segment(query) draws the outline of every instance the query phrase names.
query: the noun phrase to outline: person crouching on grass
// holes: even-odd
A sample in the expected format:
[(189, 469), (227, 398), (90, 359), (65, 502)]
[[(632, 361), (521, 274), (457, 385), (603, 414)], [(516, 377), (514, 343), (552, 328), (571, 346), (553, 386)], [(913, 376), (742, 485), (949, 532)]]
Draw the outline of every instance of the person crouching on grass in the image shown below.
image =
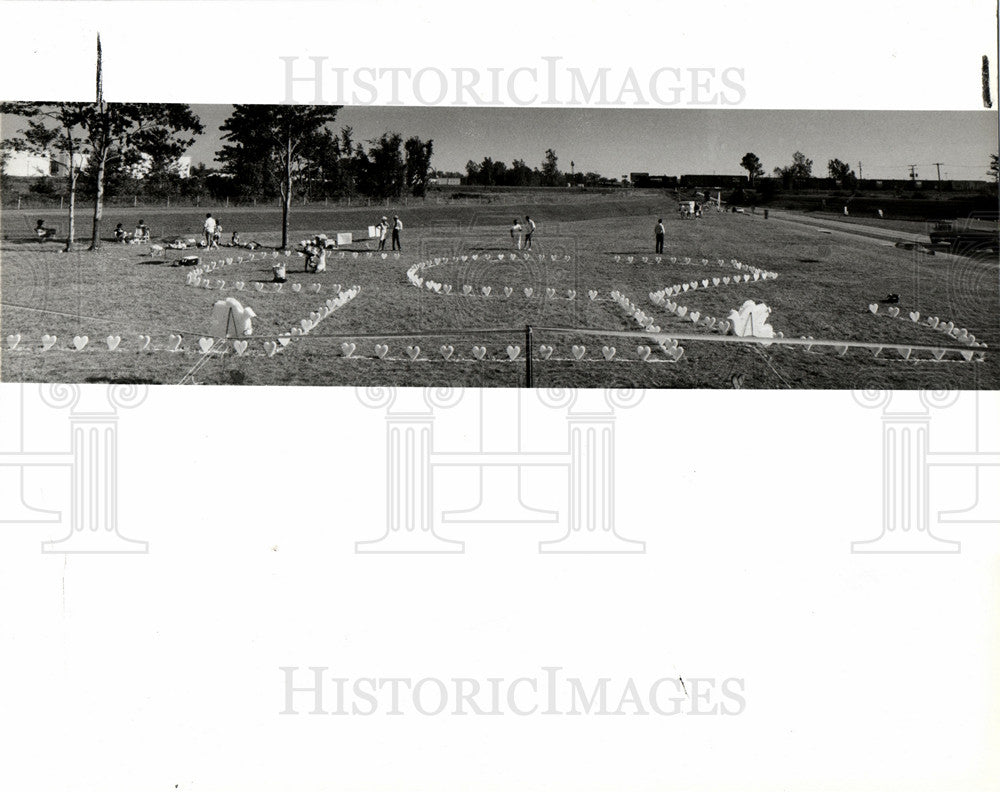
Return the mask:
[(311, 244), (306, 247), (304, 252), (305, 258), (304, 271), (315, 273), (325, 271), (326, 263), (326, 250), (324, 241), (317, 236)]

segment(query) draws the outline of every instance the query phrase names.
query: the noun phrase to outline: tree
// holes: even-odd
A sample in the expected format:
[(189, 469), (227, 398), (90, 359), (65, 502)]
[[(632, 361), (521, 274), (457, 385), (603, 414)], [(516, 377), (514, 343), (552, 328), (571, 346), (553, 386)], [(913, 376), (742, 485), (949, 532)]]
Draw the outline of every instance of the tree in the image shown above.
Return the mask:
[(844, 184), (853, 174), (849, 164), (835, 158), (828, 161), (828, 171), (830, 178), (836, 180), (838, 184)]
[(83, 126), (85, 103), (75, 103), (13, 102), (0, 104), (0, 113), (22, 116), (28, 120), (28, 128), (21, 131), (22, 138), (6, 142), (11, 148), (26, 150), (41, 154), (50, 154), (54, 151), (66, 157), (68, 172), (68, 229), (65, 252), (72, 251), (75, 240), (75, 214), (77, 186), (85, 143)]
[(428, 175), (433, 149), (433, 140), (423, 141), (418, 137), (414, 136), (405, 141), (404, 148), (406, 154), (405, 173), (405, 180), (406, 186), (414, 196), (420, 197), (426, 195)]
[(1000, 155), (996, 154), (990, 154), (990, 165), (988, 174), (992, 180), (996, 183), (1000, 182), (1000, 164), (998, 164), (998, 159), (1000, 159)]
[(224, 133), (222, 138), (231, 143), (219, 153), (219, 159), (227, 163), (230, 169), (246, 166), (264, 181), (275, 169), (279, 175), (278, 188), (282, 201), (282, 249), (287, 248), (289, 215), (293, 187), (305, 154), (313, 151), (327, 124), (335, 119), (340, 106), (254, 105), (235, 105), (232, 114), (220, 128)]
[(192, 134), (199, 134), (204, 130), (201, 122), (188, 105), (159, 103), (106, 103), (100, 97), (98, 102), (85, 108), (82, 124), (85, 130), (89, 154), (88, 168), (92, 169), (95, 195), (91, 250), (100, 249), (100, 228), (103, 212), (105, 177), (109, 164), (145, 169), (153, 153), (176, 160), (193, 142)]
[(785, 186), (793, 186), (796, 182), (811, 178), (813, 161), (807, 158), (802, 152), (796, 151), (793, 155), (793, 161), (791, 165), (783, 167), (775, 167), (774, 174), (782, 179)]
[(547, 186), (556, 186), (560, 183), (561, 175), (557, 166), (558, 159), (554, 150), (550, 148), (546, 150), (541, 170), (543, 184)]
[(394, 132), (386, 132), (379, 138), (368, 141), (369, 145), (368, 158), (369, 165), (368, 192), (375, 197), (383, 199), (400, 197), (405, 179), (405, 164), (402, 152), (402, 136)]
[(765, 173), (760, 160), (753, 152), (748, 152), (742, 159), (740, 163), (741, 167), (748, 171), (748, 179), (750, 184), (753, 185), (757, 177), (761, 176)]

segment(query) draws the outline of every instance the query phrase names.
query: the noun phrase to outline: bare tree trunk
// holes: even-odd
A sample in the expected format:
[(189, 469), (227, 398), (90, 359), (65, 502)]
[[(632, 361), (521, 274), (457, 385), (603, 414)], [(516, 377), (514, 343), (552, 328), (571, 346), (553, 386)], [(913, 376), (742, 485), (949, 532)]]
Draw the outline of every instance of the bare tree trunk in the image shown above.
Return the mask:
[(101, 246), (100, 233), (100, 229), (103, 212), (104, 180), (107, 156), (107, 151), (103, 150), (100, 154), (95, 175), (96, 185), (95, 206), (94, 210), (92, 236), (91, 244), (89, 249), (93, 251), (99, 250)]
[(286, 153), (284, 165), (284, 184), (282, 210), (282, 238), (281, 249), (287, 249), (288, 243), (288, 235), (289, 215), (291, 199), (292, 176), (291, 171), (291, 142), (289, 137), (286, 144)]
[(75, 242), (75, 204), (77, 175), (72, 162), (72, 152), (70, 158), (69, 204), (68, 215), (68, 233), (66, 245), (64, 252), (72, 252)]

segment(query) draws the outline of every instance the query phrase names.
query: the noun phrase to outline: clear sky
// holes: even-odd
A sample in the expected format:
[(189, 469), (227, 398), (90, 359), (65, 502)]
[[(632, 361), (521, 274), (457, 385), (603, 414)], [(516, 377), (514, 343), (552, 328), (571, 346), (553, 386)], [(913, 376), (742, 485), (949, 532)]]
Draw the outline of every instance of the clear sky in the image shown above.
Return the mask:
[[(337, 126), (352, 125), (356, 140), (368, 140), (387, 130), (434, 140), (433, 166), (439, 170), (464, 172), (465, 162), (489, 156), (510, 163), (515, 157), (539, 167), (546, 148), (555, 148), (561, 170), (569, 172), (571, 159), (577, 171), (594, 171), (615, 178), (634, 171), (673, 175), (688, 173), (740, 173), (740, 159), (748, 150), (758, 154), (768, 174), (776, 166), (788, 164), (797, 149), (814, 160), (814, 175), (826, 176), (826, 162), (834, 157), (849, 162), (856, 172), (860, 160), (864, 178), (908, 178), (910, 164), (917, 164), (918, 178), (936, 178), (935, 162), (940, 162), (942, 178), (986, 180), (990, 152), (997, 152), (997, 113), (987, 112), (759, 111), (755, 110), (346, 107), (338, 113)], [(195, 105), (207, 131), (189, 152), (195, 161), (211, 164), (221, 141), (218, 127), (231, 112), (228, 105)]]

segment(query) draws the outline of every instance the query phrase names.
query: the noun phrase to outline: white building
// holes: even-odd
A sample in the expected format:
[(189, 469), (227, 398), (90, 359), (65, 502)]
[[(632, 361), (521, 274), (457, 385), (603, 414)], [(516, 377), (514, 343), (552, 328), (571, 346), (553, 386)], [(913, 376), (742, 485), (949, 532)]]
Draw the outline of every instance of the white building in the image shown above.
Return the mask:
[[(3, 165), (3, 171), (6, 175), (16, 177), (40, 177), (65, 175), (68, 169), (68, 158), (64, 155), (38, 154), (20, 151), (9, 151)], [(192, 162), (191, 157), (186, 155), (178, 158), (176, 162), (176, 169), (180, 178), (189, 178)], [(133, 178), (142, 178), (148, 172), (151, 159), (148, 155), (143, 155), (143, 161), (132, 169)], [(87, 159), (86, 155), (77, 155), (75, 158), (78, 169), (86, 166)]]

